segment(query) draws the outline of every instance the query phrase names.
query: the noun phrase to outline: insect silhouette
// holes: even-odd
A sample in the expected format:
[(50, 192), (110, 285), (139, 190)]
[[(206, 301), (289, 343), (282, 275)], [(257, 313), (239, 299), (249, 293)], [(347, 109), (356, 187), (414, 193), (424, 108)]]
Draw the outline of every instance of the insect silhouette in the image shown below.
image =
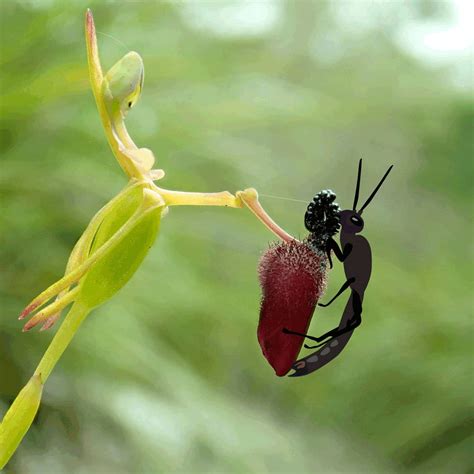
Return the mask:
[(292, 366), (293, 372), (289, 377), (297, 377), (307, 375), (326, 365), (341, 353), (351, 337), (355, 329), (361, 324), (362, 305), (364, 294), (370, 279), (372, 266), (372, 259), (370, 245), (366, 238), (358, 234), (364, 229), (364, 222), (361, 215), (377, 193), (393, 167), (391, 165), (369, 197), (358, 211), (356, 210), (359, 196), (362, 166), (362, 160), (359, 160), (358, 173), (354, 201), (352, 209), (339, 211), (337, 215), (340, 225), (340, 237), (341, 249), (331, 235), (324, 235), (320, 233), (320, 226), (319, 217), (313, 211), (314, 206), (309, 205), (305, 217), (305, 226), (311, 233), (308, 241), (320, 246), (324, 243), (328, 260), (332, 269), (331, 251), (333, 251), (338, 260), (343, 262), (344, 270), (347, 279), (335, 296), (325, 304), (318, 303), (319, 306), (327, 307), (349, 287), (351, 292), (338, 326), (318, 337), (313, 336), (285, 327), (281, 331), (289, 337), (307, 338), (320, 344), (311, 346), (305, 344), (305, 348), (318, 348), (317, 351), (295, 362)]

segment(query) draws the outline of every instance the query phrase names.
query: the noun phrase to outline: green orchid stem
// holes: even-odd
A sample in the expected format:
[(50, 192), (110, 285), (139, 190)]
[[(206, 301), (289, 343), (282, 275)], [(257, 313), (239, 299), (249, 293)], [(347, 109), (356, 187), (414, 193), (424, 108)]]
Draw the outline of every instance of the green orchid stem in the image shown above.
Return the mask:
[(91, 310), (79, 301), (76, 301), (71, 308), (42, 358), (34, 374), (40, 377), (43, 384), (44, 384), (58, 361), (82, 323)]
[(43, 386), (56, 364), (86, 317), (90, 312), (90, 307), (77, 300), (71, 308), (40, 362), (34, 374), (19, 394), (5, 415), (0, 425), (0, 471), (5, 467), (31, 425), (37, 412), (40, 403)]

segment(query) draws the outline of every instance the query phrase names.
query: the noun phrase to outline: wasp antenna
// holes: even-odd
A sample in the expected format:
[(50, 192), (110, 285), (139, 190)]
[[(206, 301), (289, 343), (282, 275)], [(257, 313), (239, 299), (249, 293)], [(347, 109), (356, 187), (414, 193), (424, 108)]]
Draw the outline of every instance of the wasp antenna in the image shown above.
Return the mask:
[(362, 157), (359, 162), (358, 171), (358, 173), (356, 187), (354, 199), (353, 209), (355, 212), (357, 204), (359, 196), (360, 185), (361, 175), (362, 161)]
[(387, 177), (393, 167), (393, 165), (391, 165), (386, 172), (372, 193), (358, 212), (358, 214), (362, 214), (363, 210), (366, 208), (378, 191)]

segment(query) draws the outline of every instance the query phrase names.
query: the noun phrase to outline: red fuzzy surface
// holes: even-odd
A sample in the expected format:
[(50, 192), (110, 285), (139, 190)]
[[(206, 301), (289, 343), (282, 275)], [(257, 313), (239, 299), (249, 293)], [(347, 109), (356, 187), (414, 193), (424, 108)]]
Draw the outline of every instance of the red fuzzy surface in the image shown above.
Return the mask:
[(263, 354), (275, 371), (276, 375), (283, 376), (290, 370), (300, 351), (304, 341), (303, 337), (282, 333), (283, 328), (302, 333), (307, 332), (315, 307), (325, 288), (326, 279), (325, 262), (304, 243), (293, 241), (288, 243), (281, 243), (268, 249), (261, 257), (258, 270), (260, 283), (263, 292), (257, 335)]

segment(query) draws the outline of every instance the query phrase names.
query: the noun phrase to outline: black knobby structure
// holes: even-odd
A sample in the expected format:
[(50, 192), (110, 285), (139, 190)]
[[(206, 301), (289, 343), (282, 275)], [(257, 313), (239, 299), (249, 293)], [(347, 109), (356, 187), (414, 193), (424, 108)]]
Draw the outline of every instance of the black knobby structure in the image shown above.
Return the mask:
[[(320, 348), (316, 352), (296, 362), (293, 366), (294, 372), (289, 377), (296, 377), (309, 374), (325, 365), (335, 358), (343, 349), (348, 342), (354, 330), (361, 324), (362, 304), (365, 290), (370, 279), (372, 264), (371, 249), (368, 241), (361, 235), (357, 235), (363, 230), (364, 222), (361, 216), (363, 211), (373, 199), (394, 166), (391, 165), (362, 207), (356, 211), (359, 195), (362, 166), (362, 158), (359, 163), (356, 188), (352, 210), (343, 210), (338, 212), (337, 218), (331, 215), (332, 231), (340, 226), (340, 248), (333, 238), (334, 232), (324, 236), (325, 251), (332, 269), (331, 251), (333, 251), (337, 259), (343, 263), (345, 274), (347, 279), (335, 296), (326, 304), (319, 304), (319, 306), (327, 307), (349, 287), (351, 292), (338, 327), (331, 330), (318, 337), (296, 332), (283, 327), (283, 332), (289, 335), (301, 336), (321, 344), (314, 346), (305, 345), (306, 348)], [(320, 232), (320, 226), (309, 218), (319, 218), (312, 211), (314, 207), (314, 201), (307, 207), (311, 214), (305, 213), (305, 227), (311, 232), (309, 242), (316, 242), (321, 245), (321, 235), (314, 236), (315, 230)], [(331, 192), (331, 205), (335, 198)], [(323, 194), (323, 201), (330, 197)], [(331, 206), (331, 210), (335, 212), (335, 206)]]

